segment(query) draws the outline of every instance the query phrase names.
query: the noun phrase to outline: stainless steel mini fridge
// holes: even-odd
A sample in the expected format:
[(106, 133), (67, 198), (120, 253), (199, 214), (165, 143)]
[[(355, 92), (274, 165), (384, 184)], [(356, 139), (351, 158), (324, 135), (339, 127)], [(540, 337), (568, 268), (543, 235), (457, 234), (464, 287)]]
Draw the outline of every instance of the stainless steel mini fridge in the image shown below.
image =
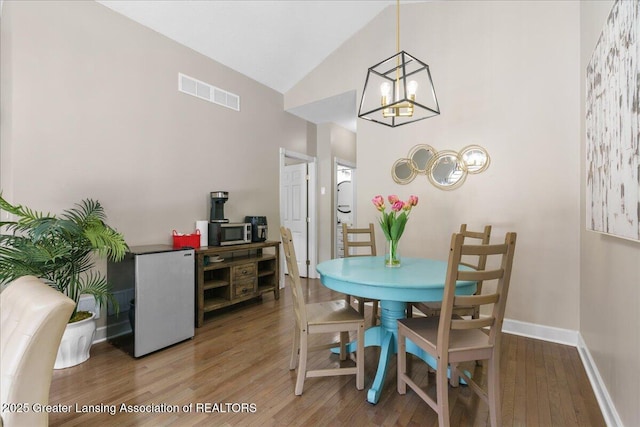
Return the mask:
[(119, 302), (120, 308), (119, 314), (109, 312), (107, 323), (107, 335), (110, 342), (137, 357), (156, 351), (194, 336), (194, 292), (194, 282), (195, 258), (193, 249), (175, 249), (167, 245), (150, 245), (144, 246), (132, 247), (121, 262), (109, 262), (107, 275)]

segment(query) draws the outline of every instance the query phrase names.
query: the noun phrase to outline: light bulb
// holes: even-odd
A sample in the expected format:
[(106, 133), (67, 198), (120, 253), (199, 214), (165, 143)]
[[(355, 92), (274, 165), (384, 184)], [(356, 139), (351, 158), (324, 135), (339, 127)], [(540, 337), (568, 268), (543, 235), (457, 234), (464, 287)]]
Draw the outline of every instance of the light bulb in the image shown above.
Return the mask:
[(407, 85), (407, 95), (410, 96), (415, 96), (416, 92), (417, 92), (418, 84), (415, 80), (411, 80)]
[(389, 97), (389, 96), (391, 92), (391, 84), (388, 82), (383, 82), (380, 86), (380, 88), (381, 96), (385, 97)]

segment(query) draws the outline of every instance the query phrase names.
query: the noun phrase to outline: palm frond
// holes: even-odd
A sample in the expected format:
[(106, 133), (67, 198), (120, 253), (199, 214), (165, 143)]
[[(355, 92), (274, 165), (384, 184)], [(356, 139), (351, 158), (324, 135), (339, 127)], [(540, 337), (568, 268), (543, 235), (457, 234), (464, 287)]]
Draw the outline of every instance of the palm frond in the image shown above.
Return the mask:
[(85, 229), (85, 237), (89, 240), (100, 256), (104, 256), (113, 261), (120, 261), (124, 256), (128, 248), (122, 234), (100, 222), (92, 224)]
[(11, 230), (23, 231), (30, 228), (32, 223), (46, 217), (52, 217), (50, 213), (45, 214), (20, 205), (13, 205), (8, 202), (2, 197), (2, 193), (0, 191), (0, 209), (18, 217), (18, 221), (4, 221), (0, 222), (0, 226), (6, 226)]
[(92, 295), (100, 307), (106, 307), (110, 303), (118, 313), (119, 309), (119, 304), (110, 291), (110, 287), (106, 279), (101, 275), (92, 271), (81, 278), (76, 289), (77, 293), (71, 298), (78, 302), (81, 295)]
[(84, 224), (95, 220), (104, 221), (107, 219), (103, 208), (99, 202), (91, 199), (85, 199), (70, 209), (64, 211), (61, 217), (72, 221), (78, 224)]

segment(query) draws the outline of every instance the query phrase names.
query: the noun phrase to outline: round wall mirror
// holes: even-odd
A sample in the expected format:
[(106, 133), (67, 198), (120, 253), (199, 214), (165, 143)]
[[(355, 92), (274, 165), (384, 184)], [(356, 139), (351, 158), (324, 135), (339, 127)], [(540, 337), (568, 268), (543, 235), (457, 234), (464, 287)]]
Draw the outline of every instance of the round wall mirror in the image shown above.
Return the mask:
[(428, 178), (434, 186), (444, 190), (451, 190), (457, 188), (465, 181), (467, 174), (466, 166), (460, 158), (457, 152), (447, 150), (440, 152), (432, 158), (428, 168)]
[(401, 158), (394, 163), (392, 167), (392, 176), (395, 182), (402, 184), (406, 184), (412, 181), (416, 174), (416, 168), (414, 162), (409, 158)]
[(460, 151), (460, 156), (462, 161), (465, 165), (468, 173), (475, 174), (482, 172), (487, 169), (490, 163), (490, 158), (487, 151), (482, 147), (475, 145), (471, 145), (464, 148)]
[(416, 145), (410, 152), (408, 157), (412, 160), (415, 167), (417, 173), (427, 173), (427, 166), (432, 157), (436, 154), (436, 150), (431, 146), (424, 144)]

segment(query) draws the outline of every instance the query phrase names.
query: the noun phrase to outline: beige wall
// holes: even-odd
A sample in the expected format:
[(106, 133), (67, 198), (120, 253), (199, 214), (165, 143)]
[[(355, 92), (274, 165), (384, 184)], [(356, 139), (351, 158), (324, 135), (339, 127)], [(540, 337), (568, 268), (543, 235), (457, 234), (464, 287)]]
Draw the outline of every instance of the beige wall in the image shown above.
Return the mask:
[[(585, 205), (585, 179), (581, 179), (581, 256), (580, 333), (596, 365), (622, 423), (626, 426), (640, 426), (640, 411), (638, 407), (640, 392), (640, 295), (640, 243), (588, 231), (582, 224), (586, 224)], [(581, 95), (584, 107), (585, 70), (614, 1), (582, 2), (581, 7)], [(581, 177), (585, 177), (585, 124), (581, 120)], [(581, 118), (585, 117), (583, 106)]]
[[(243, 221), (245, 215), (268, 215), (271, 239), (278, 239), (277, 225), (279, 221), (278, 184), (279, 147), (307, 154), (307, 122), (284, 112), (282, 95), (94, 2), (74, 2), (51, 1), (11, 2), (4, 3), (2, 23), (2, 189), (8, 200), (55, 213), (86, 197), (100, 199), (106, 210), (110, 223), (124, 233), (129, 244), (170, 243), (171, 230), (194, 231), (195, 221), (209, 218), (209, 191), (228, 190), (231, 197), (225, 206), (225, 214), (231, 221)], [(179, 92), (177, 86), (179, 71), (241, 96), (241, 112), (233, 111)]]
[[(488, 222), (493, 224), (496, 238), (511, 229), (519, 233), (513, 284), (507, 309), (507, 318), (571, 330), (579, 330), (579, 299), (580, 157), (579, 2), (491, 2), (459, 1), (410, 4), (402, 7), (401, 48), (430, 64), (442, 112), (440, 116), (395, 129), (359, 120), (357, 133), (358, 195), (358, 223), (376, 222), (377, 214), (369, 200), (376, 194), (418, 195), (421, 203), (412, 213), (401, 243), (401, 254), (446, 259), (450, 235), (463, 221), (476, 228)], [(290, 108), (355, 89), (361, 92), (367, 68), (394, 53), (395, 9), (387, 8), (371, 23), (345, 44), (285, 96), (285, 107)], [(427, 143), (438, 149), (459, 149), (471, 143), (485, 146), (492, 158), (491, 167), (481, 175), (470, 176), (462, 188), (449, 192), (437, 190), (422, 176), (405, 186), (396, 185), (390, 175), (390, 167), (397, 158), (405, 157), (413, 145)]]

